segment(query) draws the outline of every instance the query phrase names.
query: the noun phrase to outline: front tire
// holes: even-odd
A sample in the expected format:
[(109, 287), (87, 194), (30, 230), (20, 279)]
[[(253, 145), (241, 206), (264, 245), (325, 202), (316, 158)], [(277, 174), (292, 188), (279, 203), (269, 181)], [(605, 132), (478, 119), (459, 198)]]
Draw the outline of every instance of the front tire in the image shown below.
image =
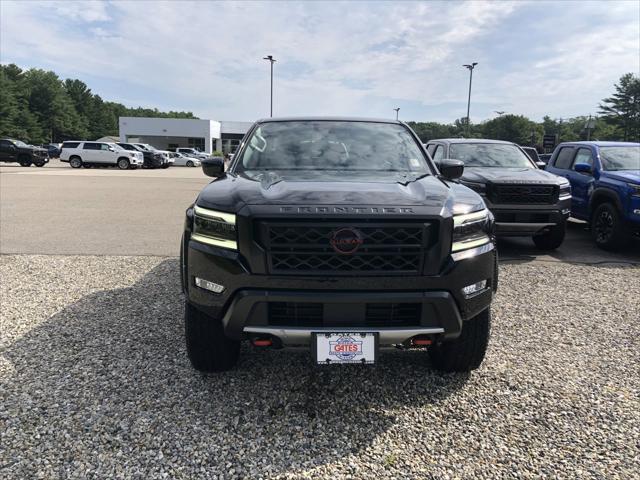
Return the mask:
[(45, 163), (46, 162), (37, 162), (39, 163), (35, 163), (36, 167), (44, 167)]
[(72, 168), (79, 168), (83, 166), (83, 163), (80, 157), (74, 156), (69, 159), (69, 163)]
[(187, 353), (193, 367), (197, 370), (204, 372), (217, 372), (226, 371), (234, 367), (237, 362), (239, 356), (240, 342), (226, 337), (220, 320), (209, 316), (192, 307), (189, 303), (185, 301), (185, 334)]
[(186, 164), (187, 167), (194, 167), (194, 163), (191, 161), (187, 161)]
[(566, 221), (565, 221), (552, 227), (548, 231), (543, 234), (533, 236), (532, 239), (537, 248), (541, 250), (554, 250), (561, 246), (564, 240), (566, 233)]
[(597, 246), (605, 250), (613, 250), (625, 246), (630, 237), (616, 207), (610, 203), (603, 203), (597, 207), (591, 219), (590, 226), (592, 236)]
[(130, 163), (128, 159), (124, 158), (120, 158), (119, 160), (118, 158), (117, 164), (118, 168), (122, 170), (126, 170), (130, 168)]
[(441, 371), (448, 372), (467, 372), (478, 368), (484, 359), (490, 335), (490, 330), (491, 316), (489, 308), (476, 315), (476, 316), (463, 322), (462, 332), (458, 338), (452, 341), (444, 342), (431, 346), (428, 351), (432, 362), (435, 368)]

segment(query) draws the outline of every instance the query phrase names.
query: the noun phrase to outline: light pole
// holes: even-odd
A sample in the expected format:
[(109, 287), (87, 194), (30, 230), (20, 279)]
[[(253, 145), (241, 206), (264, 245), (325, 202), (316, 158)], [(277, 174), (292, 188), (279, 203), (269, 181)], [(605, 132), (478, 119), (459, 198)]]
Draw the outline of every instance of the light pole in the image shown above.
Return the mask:
[(273, 115), (273, 65), (276, 61), (271, 54), (267, 56), (262, 58), (270, 62), (270, 117), (274, 116)]
[(470, 134), (470, 99), (471, 95), (472, 79), (473, 71), (475, 67), (478, 63), (476, 62), (472, 62), (474, 63), (462, 65), (470, 71), (469, 91), (468, 96), (467, 115), (466, 119), (467, 123), (467, 135), (469, 138)]
[(396, 113), (396, 120), (398, 120), (400, 107), (395, 108), (393, 109)]

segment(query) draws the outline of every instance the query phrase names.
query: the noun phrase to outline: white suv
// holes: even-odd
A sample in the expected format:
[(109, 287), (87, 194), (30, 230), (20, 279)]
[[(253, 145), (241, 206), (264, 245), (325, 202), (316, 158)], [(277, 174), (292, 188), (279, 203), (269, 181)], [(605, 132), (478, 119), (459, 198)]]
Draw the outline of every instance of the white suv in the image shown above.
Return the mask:
[(144, 161), (142, 152), (127, 151), (114, 143), (102, 142), (72, 141), (65, 141), (62, 146), (60, 157), (60, 161), (69, 163), (72, 168), (88, 167), (93, 166), (105, 166), (112, 165), (124, 170), (131, 168), (136, 168), (143, 165)]

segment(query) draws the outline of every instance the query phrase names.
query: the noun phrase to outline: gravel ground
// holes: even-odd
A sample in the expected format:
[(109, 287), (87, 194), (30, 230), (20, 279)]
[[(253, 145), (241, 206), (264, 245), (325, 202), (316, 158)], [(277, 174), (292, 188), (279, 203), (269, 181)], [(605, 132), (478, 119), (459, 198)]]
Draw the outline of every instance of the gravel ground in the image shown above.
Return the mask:
[(535, 263), (501, 266), (501, 288), (494, 306), (494, 328), (489, 353), (481, 369), (469, 375), (444, 375), (432, 371), (425, 352), (385, 352), (376, 367), (313, 368), (305, 351), (255, 351), (245, 348), (238, 368), (228, 374), (204, 376), (192, 370), (185, 355), (182, 328), (182, 304), (176, 258), (146, 257), (1, 256), (0, 261), (0, 478), (452, 478), (506, 477), (636, 478), (640, 469), (640, 374), (638, 350), (640, 334), (640, 267), (581, 266), (552, 263)]

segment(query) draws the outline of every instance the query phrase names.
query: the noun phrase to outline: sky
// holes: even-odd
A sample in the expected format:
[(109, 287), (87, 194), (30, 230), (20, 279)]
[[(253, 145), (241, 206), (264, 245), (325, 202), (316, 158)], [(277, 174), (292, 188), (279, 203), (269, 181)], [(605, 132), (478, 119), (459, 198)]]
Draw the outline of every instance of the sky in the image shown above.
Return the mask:
[(79, 78), (104, 99), (129, 105), (191, 112), (203, 119), (250, 121), (269, 116), (269, 63), (261, 58), (274, 55), (274, 116), (305, 115), (342, 115), (393, 118), (397, 106), (401, 120), (451, 122), (466, 115), (469, 73), (462, 65), (474, 62), (470, 120), (476, 123), (496, 116), (495, 111), (521, 114), (539, 122), (545, 114), (557, 119), (597, 113), (598, 103), (613, 92), (613, 86), (625, 72), (640, 74), (640, 0), (588, 2), (583, 1), (409, 2), (186, 2), (116, 1), (50, 2), (1, 0), (0, 5), (0, 63), (54, 70), (61, 78)]

